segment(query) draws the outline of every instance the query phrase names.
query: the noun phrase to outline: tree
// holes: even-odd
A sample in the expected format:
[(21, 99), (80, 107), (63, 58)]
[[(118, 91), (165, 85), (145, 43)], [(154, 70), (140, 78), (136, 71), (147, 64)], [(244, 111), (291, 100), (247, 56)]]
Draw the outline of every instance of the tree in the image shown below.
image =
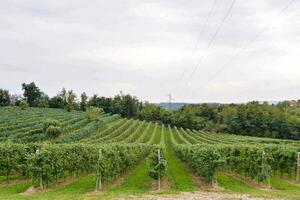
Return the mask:
[(41, 97), (40, 98), (37, 106), (41, 108), (48, 108), (49, 106), (49, 96), (42, 92), (41, 95)]
[(146, 102), (143, 106), (140, 112), (139, 113), (140, 118), (144, 120), (153, 121), (158, 121), (163, 122), (165, 121), (164, 118), (168, 111), (154, 104), (153, 104)]
[(80, 110), (85, 111), (86, 111), (87, 107), (87, 101), (88, 97), (84, 91), (81, 95), (80, 108)]
[(64, 102), (62, 97), (57, 95), (58, 96), (53, 96), (55, 97), (50, 98), (49, 103), (49, 107), (52, 108), (59, 108), (63, 109), (64, 107)]
[(28, 84), (24, 83), (22, 85), (22, 90), (24, 90), (23, 96), (24, 96), (30, 107), (36, 107), (38, 104), (40, 98), (42, 94), (40, 90), (35, 84), (36, 83), (32, 82)]
[(88, 106), (100, 107), (99, 106), (98, 102), (98, 98), (97, 94), (95, 94), (91, 97), (90, 98), (87, 104), (88, 104)]
[(231, 125), (230, 124), (237, 116), (237, 110), (234, 106), (226, 105), (221, 109), (223, 110), (219, 111), (219, 120), (222, 124), (223, 123), (227, 125)]
[(74, 109), (75, 108), (76, 100), (75, 102), (76, 98), (76, 95), (73, 90), (69, 90), (66, 95), (66, 107), (67, 111), (70, 111)]
[(8, 90), (5, 90), (0, 88), (0, 106), (6, 106), (10, 105), (10, 95)]
[(124, 96), (123, 99), (123, 104), (124, 112), (123, 110), (124, 116), (129, 117), (136, 117), (138, 112), (138, 106), (139, 106), (137, 98), (132, 96), (128, 94), (129, 95)]
[(67, 103), (67, 92), (65, 88), (61, 89), (63, 90), (57, 95), (62, 98), (64, 105), (65, 107)]
[(126, 95), (117, 95), (113, 98), (112, 102), (113, 108), (113, 113), (117, 113), (121, 114), (122, 117), (129, 117), (129, 118), (138, 116), (138, 112), (139, 102), (137, 98), (128, 94)]
[(18, 94), (14, 94), (10, 96), (10, 99), (11, 105), (15, 106), (19, 106), (20, 103), (23, 99), (22, 95)]
[(19, 103), (19, 107), (23, 110), (24, 110), (30, 106), (28, 104), (27, 101), (23, 100)]

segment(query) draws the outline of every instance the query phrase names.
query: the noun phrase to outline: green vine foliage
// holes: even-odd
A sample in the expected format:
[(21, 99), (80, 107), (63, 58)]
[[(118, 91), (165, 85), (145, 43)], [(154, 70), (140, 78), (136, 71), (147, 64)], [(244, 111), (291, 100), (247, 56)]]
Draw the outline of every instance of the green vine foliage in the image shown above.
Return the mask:
[[(0, 144), (0, 174), (10, 174), (13, 170), (15, 174), (24, 175), (31, 179), (34, 186), (38, 181), (41, 185), (41, 179), (43, 185), (68, 177), (75, 176), (81, 173), (96, 173), (97, 167), (102, 176), (103, 181), (107, 181), (118, 175), (134, 165), (148, 153), (150, 146), (143, 144), (119, 144), (103, 145), (99, 146), (95, 145), (79, 144), (62, 144), (40, 145), (6, 144)], [(99, 160), (99, 149), (101, 149), (102, 154), (100, 162)]]
[(242, 145), (232, 145), (230, 146), (219, 146), (218, 149), (225, 161), (226, 161), (223, 166), (223, 169), (240, 174), (251, 179), (256, 179), (261, 182), (265, 181), (267, 178), (270, 170), (270, 166), (267, 161), (270, 160), (269, 155), (265, 153), (261, 147)]
[[(155, 180), (158, 180), (159, 176), (161, 178), (165, 176), (167, 169), (166, 150), (165, 146), (163, 145), (153, 145), (149, 157), (148, 156), (149, 169), (148, 173), (151, 178)], [(158, 151), (160, 151), (160, 160), (158, 160)]]
[(271, 172), (275, 174), (294, 176), (296, 171), (297, 157), (297, 153), (299, 149), (291, 147), (282, 147), (275, 145), (258, 146), (250, 145), (204, 145), (206, 144), (198, 145), (180, 145), (176, 144), (174, 146), (177, 156), (182, 160), (188, 163), (190, 167), (202, 177), (203, 177), (206, 182), (213, 182), (215, 179), (215, 174), (217, 170), (223, 170), (239, 174), (247, 178), (255, 180), (259, 182), (267, 182)]
[(175, 145), (174, 147), (177, 155), (180, 159), (188, 163), (191, 168), (199, 175), (203, 178), (205, 182), (210, 183), (214, 182), (216, 180), (215, 173), (218, 168), (223, 164), (223, 161), (221, 160), (221, 156), (217, 150), (213, 147), (208, 147), (201, 145)]

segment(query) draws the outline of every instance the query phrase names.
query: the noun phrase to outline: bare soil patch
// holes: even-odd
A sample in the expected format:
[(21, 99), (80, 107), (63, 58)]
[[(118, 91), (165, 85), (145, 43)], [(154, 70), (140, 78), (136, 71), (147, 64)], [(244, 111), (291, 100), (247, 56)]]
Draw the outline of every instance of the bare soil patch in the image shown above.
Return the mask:
[[(168, 189), (172, 188), (171, 187), (171, 184), (169, 180), (166, 178), (165, 178), (161, 180), (161, 190)], [(157, 190), (158, 188), (158, 183), (156, 179), (155, 181), (152, 181), (151, 187), (150, 191), (155, 192), (159, 191)]]

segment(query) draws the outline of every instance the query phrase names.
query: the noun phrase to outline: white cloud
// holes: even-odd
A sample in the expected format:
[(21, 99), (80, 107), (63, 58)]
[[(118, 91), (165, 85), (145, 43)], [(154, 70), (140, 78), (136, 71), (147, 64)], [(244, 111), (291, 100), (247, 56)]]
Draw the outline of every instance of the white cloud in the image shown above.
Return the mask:
[[(14, 92), (21, 92), (21, 82), (36, 81), (42, 89), (51, 95), (57, 93), (63, 86), (74, 89), (78, 92), (86, 91), (90, 94), (97, 93), (110, 96), (121, 90), (132, 93), (142, 99), (153, 101), (164, 101), (168, 93), (172, 92), (176, 100), (193, 102), (206, 101), (240, 101), (268, 99), (273, 100), (299, 98), (300, 86), (300, 69), (299, 65), (300, 45), (300, 4), (296, 1), (283, 13), (278, 17), (279, 12), (288, 2), (284, 0), (273, 0), (237, 1), (210, 48), (205, 52), (208, 43), (230, 4), (231, 0), (219, 1), (211, 18), (205, 26), (205, 20), (210, 11), (213, 1), (195, 0), (188, 1), (180, 0), (136, 0), (124, 1), (120, 0), (104, 1), (63, 0), (65, 1), (12, 0), (0, 2), (0, 70), (1, 76), (0, 85)], [(242, 47), (254, 38), (267, 24), (271, 24), (250, 46), (246, 46), (237, 57), (232, 57)], [(195, 74), (191, 75), (196, 64), (199, 64)], [(198, 61), (204, 52), (204, 60)], [(202, 30), (204, 34), (200, 38)], [(233, 61), (226, 65), (229, 60)]]

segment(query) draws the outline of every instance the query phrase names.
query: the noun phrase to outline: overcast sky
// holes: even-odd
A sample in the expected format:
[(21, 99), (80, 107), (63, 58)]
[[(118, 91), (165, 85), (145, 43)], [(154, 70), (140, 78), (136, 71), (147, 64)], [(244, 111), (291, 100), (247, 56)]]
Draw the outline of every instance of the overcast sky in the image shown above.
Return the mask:
[(75, 90), (78, 95), (85, 90), (90, 96), (95, 93), (105, 96), (113, 96), (121, 90), (134, 95), (143, 100), (154, 102), (167, 101), (167, 95), (171, 92), (176, 102), (241, 102), (253, 100), (279, 100), (300, 98), (300, 0), (278, 0), (160, 0), (59, 0), (0, 0), (0, 88), (9, 89), (11, 93), (21, 93), (21, 83), (35, 81), (40, 88), (51, 96), (56, 94), (64, 87)]

